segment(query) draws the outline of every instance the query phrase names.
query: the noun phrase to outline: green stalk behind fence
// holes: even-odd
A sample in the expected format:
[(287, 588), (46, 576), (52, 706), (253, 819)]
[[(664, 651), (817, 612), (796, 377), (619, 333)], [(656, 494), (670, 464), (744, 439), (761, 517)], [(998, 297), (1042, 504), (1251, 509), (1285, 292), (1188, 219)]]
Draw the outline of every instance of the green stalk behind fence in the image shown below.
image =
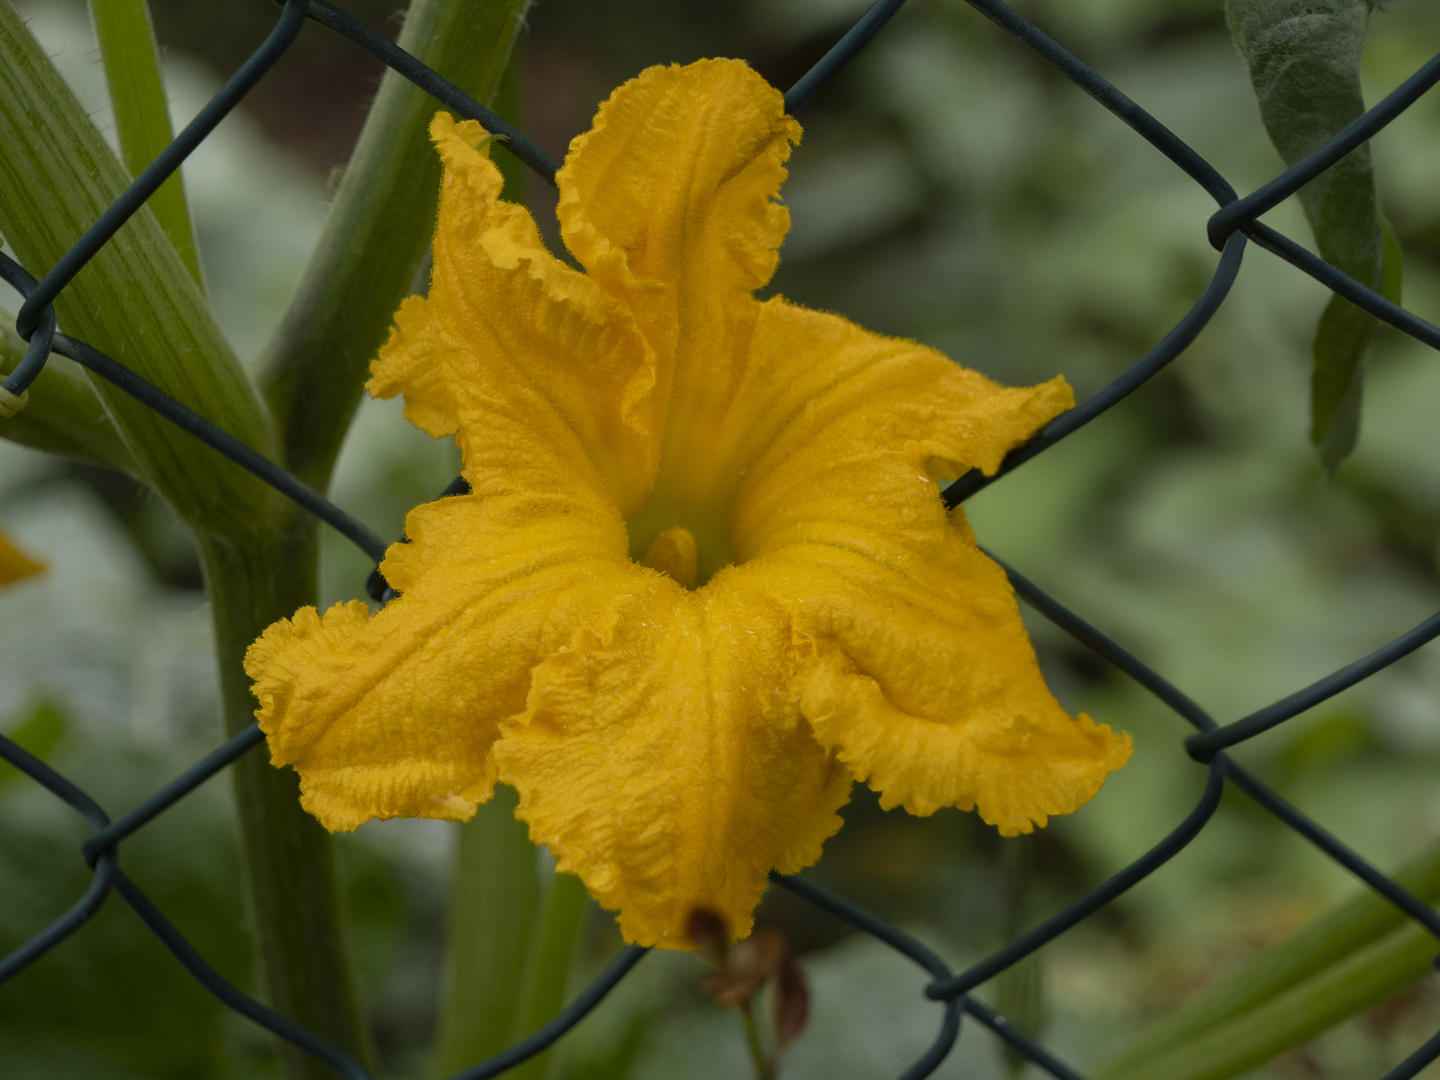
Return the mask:
[[(130, 219), (56, 300), (61, 328), (90, 342), (232, 434), (323, 488), (359, 396), (369, 363), (412, 279), (432, 227), (439, 172), (424, 131), (435, 106), (424, 94), (390, 71), (382, 84), (317, 251), (262, 370), (263, 397), (221, 336), (194, 276), (149, 204)], [(195, 534), (212, 599), (226, 728), (233, 733), (250, 724), (255, 704), (240, 665), (247, 646), (265, 626), (315, 601), (317, 530), (310, 518), (260, 482), (105, 383), (90, 382), (116, 439), (73, 439), (66, 452), (133, 472), (160, 492)], [(249, 906), (265, 994), (277, 1008), (362, 1063), (371, 1059), (356, 995), (330, 838), (298, 805), (295, 775), (271, 768), (261, 755), (249, 755), (235, 767)], [(0, 228), (23, 264), (42, 275), (129, 184), (128, 175), (11, 6), (0, 2), (0, 195)], [(480, 100), (489, 99), (508, 58), (524, 4), (502, 0), (479, 7), (472, 0), (415, 0), (399, 43)], [(131, 7), (99, 5), (96, 14), (113, 80), (132, 89), (154, 66), (154, 41)], [(126, 91), (116, 110), (129, 130), (157, 131), (155, 97)], [(287, 1046), (281, 1056), (291, 1080), (329, 1078), (329, 1070)], [(32, 443), (66, 434), (46, 404), (36, 408), (25, 432)], [(31, 394), (51, 385), (90, 407), (63, 365)]]

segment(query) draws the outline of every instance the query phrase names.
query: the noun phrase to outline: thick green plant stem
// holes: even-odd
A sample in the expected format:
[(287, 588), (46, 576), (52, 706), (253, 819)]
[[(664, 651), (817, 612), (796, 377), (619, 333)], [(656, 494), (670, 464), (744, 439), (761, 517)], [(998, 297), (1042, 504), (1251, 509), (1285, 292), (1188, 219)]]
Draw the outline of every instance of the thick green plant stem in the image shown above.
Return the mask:
[(536, 850), (528, 838), (526, 826), (513, 816), (519, 798), (512, 788), (497, 787), (495, 795), (471, 820), (457, 827), (457, 841), (450, 897), (446, 949), (446, 968), (434, 1075), (442, 1078), (501, 1050), (511, 1042), (520, 1019), (520, 994), (535, 928), (540, 889)]
[[(276, 449), (265, 403), (227, 345), (197, 285), (147, 206), (141, 208), (64, 290), (55, 302), (60, 328), (95, 345), (183, 403), (264, 453)], [(21, 263), (40, 278), (126, 187), (130, 179), (12, 6), (0, 3), (0, 196), (0, 229)], [(172, 503), (178, 515), (200, 534), (238, 539), (267, 523), (278, 496), (262, 483), (109, 384), (95, 380), (95, 390), (124, 441), (136, 470)]]
[[(316, 532), (307, 517), (273, 490), (104, 382), (92, 381), (92, 393), (110, 419), (88, 440), (54, 448), (132, 471), (165, 496), (196, 535), (212, 600), (226, 727), (233, 733), (252, 722), (255, 703), (241, 665), (246, 647), (268, 624), (315, 600)], [(265, 402), (222, 338), (198, 286), (147, 206), (113, 237), (55, 301), (61, 329), (90, 342), (259, 451), (275, 456), (279, 443)], [(276, 1008), (362, 1061), (369, 1060), (345, 944), (344, 925), (329, 836), (299, 806), (294, 775), (273, 769), (262, 755), (251, 754), (234, 767), (250, 909), (266, 996)], [(40, 277), (129, 184), (123, 169), (10, 5), (0, 2), (0, 205), (0, 229), (26, 267)], [(74, 423), (94, 411), (59, 361), (30, 391), (29, 422), (36, 439), (67, 435), (54, 412), (75, 407)], [(286, 1075), (293, 1080), (329, 1078), (328, 1070), (292, 1051), (285, 1051)], [(111, 435), (120, 441), (123, 453), (105, 445)], [(51, 391), (65, 401), (41, 401)]]
[[(271, 1005), (368, 1067), (373, 1058), (358, 1002), (331, 837), (299, 804), (298, 779), (294, 771), (275, 769), (262, 749), (244, 756), (232, 767), (247, 879), (247, 897), (261, 976)], [(201, 555), (214, 614), (226, 729), (232, 734), (252, 723), (255, 702), (242, 666), (245, 650), (267, 625), (314, 600), (316, 559), (310, 530), (296, 509), (288, 522), (277, 522), (270, 546), (241, 548), (218, 541), (202, 542)], [(333, 1080), (333, 1071), (282, 1042), (281, 1057), (289, 1080)]]
[[(588, 904), (588, 894), (581, 879), (571, 874), (555, 873), (551, 880), (544, 914), (533, 937), (521, 1001), (524, 1011), (519, 1025), (512, 1035), (513, 1042), (531, 1033), (553, 1018), (563, 1005), (576, 946)], [(530, 1059), (513, 1070), (514, 1080), (544, 1080), (549, 1064), (549, 1050)]]
[[(322, 491), (358, 401), (371, 359), (386, 339), (393, 315), (410, 286), (432, 232), (441, 169), (426, 130), (438, 106), (434, 100), (392, 72), (388, 71), (338, 190), (323, 233), (300, 286), (261, 365), (261, 384), (278, 418), (287, 466)], [(398, 43), (483, 103), (490, 101), (500, 81), (529, 0), (414, 0)]]
[[(428, 97), (389, 75), (341, 187), (321, 244), (265, 362), (263, 398), (226, 345), (190, 272), (147, 206), (133, 216), (55, 303), (62, 329), (85, 338), (192, 408), (323, 489), (356, 403), (365, 371), (415, 273), (431, 231), (440, 168), (425, 133), (434, 106)], [(196, 533), (212, 598), (227, 728), (235, 732), (251, 721), (255, 704), (241, 666), (245, 649), (267, 625), (315, 599), (316, 526), (268, 488), (106, 384), (94, 388), (129, 456), (125, 462), (163, 494)], [(361, 1061), (369, 1061), (342, 930), (343, 918), (329, 838), (299, 807), (295, 777), (250, 754), (234, 768), (250, 903), (264, 986), (272, 1005)], [(128, 177), (14, 11), (0, 2), (0, 211), (0, 229), (28, 268), (41, 277), (128, 184)], [(483, 101), (492, 97), (528, 0), (416, 0), (401, 38), (403, 45)], [(293, 1078), (329, 1075), (297, 1052), (285, 1051), (286, 1073)], [(513, 1001), (501, 1041), (513, 1030), (516, 977), (508, 986)], [(529, 930), (515, 940), (528, 947)]]
[[(138, 176), (173, 139), (153, 28), (146, 0), (89, 0), (89, 8), (105, 72), (124, 163), (132, 177)], [(205, 288), (192, 223), (180, 172), (175, 173), (151, 196), (147, 203), (198, 286)]]

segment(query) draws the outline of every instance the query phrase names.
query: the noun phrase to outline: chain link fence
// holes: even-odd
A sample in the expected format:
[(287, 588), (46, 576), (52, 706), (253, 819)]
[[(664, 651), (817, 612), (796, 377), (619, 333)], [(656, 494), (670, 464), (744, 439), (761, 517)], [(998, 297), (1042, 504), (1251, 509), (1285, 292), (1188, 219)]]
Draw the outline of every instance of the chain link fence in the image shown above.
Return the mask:
[[(1036, 611), (1147, 690), (1194, 730), (1184, 745), (1207, 779), (1200, 800), (1160, 843), (1076, 902), (958, 974), (935, 952), (863, 908), (805, 878), (771, 874), (774, 883), (903, 953), (930, 976), (923, 997), (944, 1004), (941, 1028), (926, 1053), (898, 1075), (914, 1080), (931, 1074), (952, 1050), (967, 1015), (1044, 1072), (1063, 1080), (1080, 1080), (1081, 1074), (969, 993), (1082, 921), (1157, 870), (1200, 835), (1231, 784), (1440, 940), (1440, 915), (1263, 784), (1224, 752), (1363, 681), (1440, 634), (1440, 612), (1368, 655), (1246, 717), (1224, 725), (1118, 643), (1005, 565), (1017, 594)], [(311, 19), (344, 36), (434, 97), (443, 106), (506, 137), (500, 144), (540, 176), (552, 181), (558, 164), (539, 147), (431, 69), (339, 8), (320, 0), (285, 0), (273, 32), (189, 125), (41, 279), (1, 252), (0, 275), (25, 297), (16, 328), (30, 343), (22, 361), (3, 383), (5, 393), (21, 400), (52, 352), (69, 357), (245, 468), (348, 537), (377, 563), (385, 552), (385, 540), (298, 479), (87, 343), (57, 332), (53, 302), (70, 281), (267, 72)], [(1221, 255), (1206, 289), (1163, 339), (1105, 388), (1050, 424), (1031, 442), (1011, 453), (994, 478), (969, 473), (943, 491), (951, 508), (1100, 416), (1182, 354), (1223, 305), (1252, 241), (1388, 324), (1438, 350), (1440, 329), (1396, 305), (1257, 219), (1385, 127), (1440, 79), (1440, 54), (1428, 62), (1378, 105), (1305, 159), (1243, 198), (1214, 167), (1139, 105), (1000, 0), (967, 0), (973, 8), (1023, 43), (1146, 140), (1216, 200), (1218, 208), (1208, 221), (1208, 239)], [(80, 852), (94, 873), (90, 885), (72, 907), (0, 962), (0, 984), (12, 978), (79, 929), (114, 892), (202, 986), (230, 1008), (353, 1080), (370, 1074), (338, 1049), (226, 982), (119, 867), (120, 843), (265, 740), (254, 724), (115, 820), (85, 791), (10, 740), (0, 736), (0, 756), (74, 809), (94, 831)], [(631, 945), (549, 1023), (501, 1053), (458, 1072), (450, 1080), (475, 1080), (496, 1075), (544, 1050), (581, 1021), (647, 952)], [(905, 0), (878, 0), (821, 60), (784, 94), (788, 111), (796, 112), (882, 29)], [(1439, 1032), (1383, 1078), (1405, 1080), (1440, 1056)], [(370, 591), (384, 596), (384, 582), (375, 577)]]

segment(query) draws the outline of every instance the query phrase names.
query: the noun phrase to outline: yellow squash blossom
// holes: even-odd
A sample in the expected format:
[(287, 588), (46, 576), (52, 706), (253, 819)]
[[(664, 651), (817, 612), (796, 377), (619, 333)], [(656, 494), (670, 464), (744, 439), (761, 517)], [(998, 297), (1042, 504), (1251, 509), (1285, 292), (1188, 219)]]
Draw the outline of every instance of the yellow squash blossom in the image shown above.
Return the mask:
[(435, 437), (456, 434), (472, 493), (415, 508), (381, 568), (399, 596), (374, 615), (358, 600), (273, 624), (246, 657), (274, 762), (300, 771), (304, 805), (333, 831), (396, 815), (467, 819), (500, 780), (520, 791), (519, 816), (638, 942), (685, 949), (688, 916), (699, 907), (719, 913), (735, 937), (746, 935), (771, 868), (790, 874), (816, 861), (856, 778), (917, 815), (956, 805), (1015, 835), (1084, 804), (1130, 755), (1130, 739), (1062, 710), (1044, 685), (1004, 573), (980, 553), (961, 512), (946, 513), (935, 482), (975, 467), (992, 474), (1008, 451), (1073, 403), (1063, 378), (1029, 389), (1004, 388), (916, 343), (873, 335), (837, 316), (751, 296), (771, 278), (790, 219), (775, 198), (800, 129), (773, 88), (738, 60), (649, 69), (611, 95), (558, 174), (561, 236), (584, 274), (548, 253), (527, 210), (498, 200), (502, 185), (481, 126), (437, 114), (430, 132), (445, 165), (429, 295), (407, 299), (373, 369), (372, 394), (406, 397), (406, 416)]
[(45, 568), (43, 563), (35, 561), (16, 548), (3, 533), (0, 533), (0, 586), (8, 585), (22, 579), (42, 572)]

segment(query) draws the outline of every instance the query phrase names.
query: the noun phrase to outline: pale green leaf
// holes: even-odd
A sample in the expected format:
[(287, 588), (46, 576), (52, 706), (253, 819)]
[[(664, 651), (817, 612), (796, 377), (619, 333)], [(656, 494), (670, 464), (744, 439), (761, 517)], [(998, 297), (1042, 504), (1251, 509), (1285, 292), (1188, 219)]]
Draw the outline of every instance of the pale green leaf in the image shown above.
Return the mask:
[[(1304, 158), (1364, 113), (1359, 68), (1371, 3), (1367, 0), (1227, 0), (1226, 12), (1231, 34), (1248, 66), (1266, 130), (1288, 166)], [(1383, 275), (1384, 246), (1369, 146), (1362, 145), (1300, 189), (1299, 195), (1322, 258), (1362, 283), (1379, 289)], [(1331, 471), (1353, 449), (1358, 435), (1364, 367), (1376, 320), (1347, 301), (1334, 296), (1319, 319), (1313, 349), (1311, 438)]]
[[(203, 296), (148, 207), (141, 207), (60, 294), (54, 303), (61, 330), (86, 341), (261, 452), (272, 451), (274, 440), (267, 408), (222, 335)], [(13, 6), (0, 2), (0, 162), (0, 230), (22, 264), (38, 277), (55, 264), (129, 184), (129, 177)], [(279, 498), (266, 486), (149, 409), (105, 382), (91, 383), (130, 451), (137, 472), (168, 498), (181, 518), (198, 532), (234, 538), (267, 527), (268, 510)]]

